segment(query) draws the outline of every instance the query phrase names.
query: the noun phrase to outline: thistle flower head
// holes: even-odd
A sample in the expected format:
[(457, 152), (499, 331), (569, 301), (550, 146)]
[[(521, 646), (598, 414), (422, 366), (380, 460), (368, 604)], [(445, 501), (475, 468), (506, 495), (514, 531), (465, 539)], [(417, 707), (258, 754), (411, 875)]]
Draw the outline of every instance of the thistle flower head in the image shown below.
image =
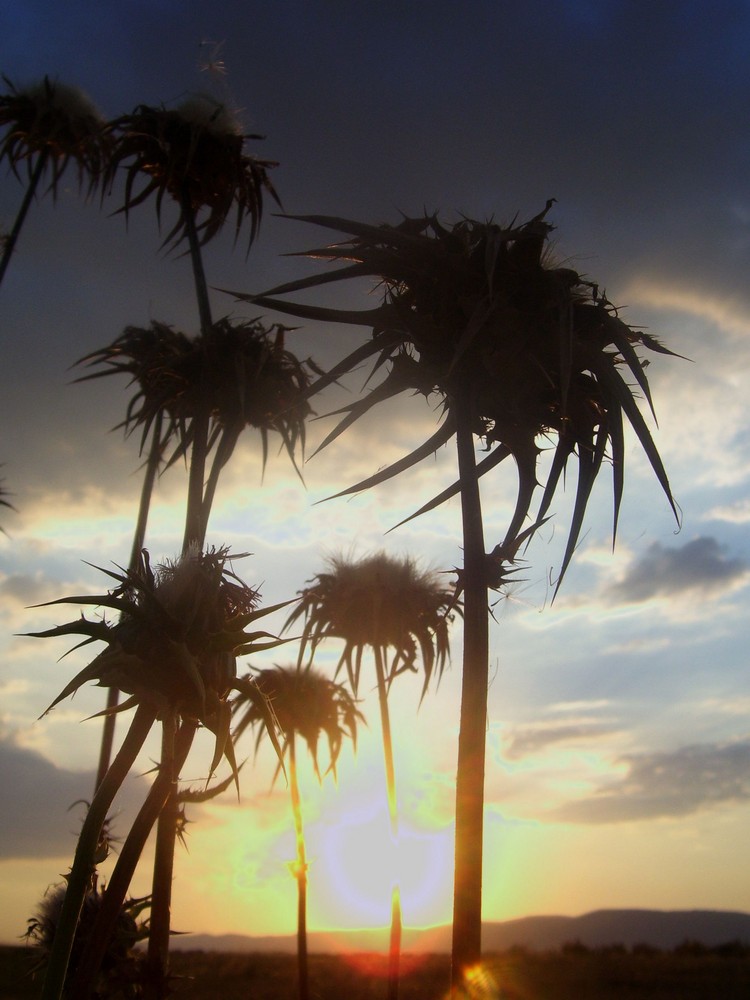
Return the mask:
[(303, 650), (309, 643), (312, 655), (319, 642), (326, 638), (339, 638), (345, 642), (339, 666), (345, 665), (354, 693), (358, 690), (362, 653), (366, 647), (393, 654), (388, 674), (389, 680), (405, 670), (416, 671), (418, 653), (421, 659), (425, 691), (435, 670), (440, 677), (449, 657), (449, 637), (450, 611), (454, 603), (452, 592), (441, 585), (436, 574), (419, 569), (413, 559), (391, 557), (382, 552), (353, 561), (340, 557), (330, 558), (328, 570), (317, 575), (300, 594), (299, 602), (289, 618), (287, 627), (300, 618), (304, 619)]
[(237, 434), (247, 425), (260, 431), (265, 462), (269, 432), (278, 432), (293, 462), (298, 443), (304, 452), (305, 422), (311, 411), (304, 397), (314, 365), (310, 362), (301, 362), (283, 346), (286, 328), (278, 324), (267, 328), (261, 321), (237, 322), (224, 317), (195, 339), (165, 324), (154, 322), (147, 328), (128, 327), (109, 347), (92, 353), (78, 363), (100, 368), (93, 374), (83, 376), (82, 380), (127, 372), (137, 387), (122, 425), (128, 434), (140, 425), (142, 447), (157, 415), (166, 417), (165, 440), (176, 435), (178, 443), (169, 463), (186, 452), (193, 439), (193, 419), (204, 414), (212, 419), (215, 431), (229, 430)]
[[(364, 719), (354, 699), (344, 686), (333, 681), (311, 667), (277, 666), (256, 671), (247, 678), (254, 680), (259, 690), (267, 699), (281, 737), (282, 756), (298, 736), (304, 741), (312, 758), (316, 776), (322, 778), (319, 762), (319, 742), (322, 735), (327, 741), (329, 763), (326, 772), (336, 773), (336, 767), (345, 737), (349, 737), (356, 748), (357, 724)], [(260, 725), (256, 742), (256, 749), (264, 735), (267, 721), (257, 704), (239, 696), (234, 702), (233, 709), (239, 720), (234, 732), (235, 740), (250, 726)], [(281, 771), (281, 760), (275, 774)]]
[(105, 571), (118, 585), (106, 595), (65, 597), (49, 604), (76, 604), (115, 609), (119, 615), (117, 623), (83, 617), (32, 636), (84, 635), (81, 645), (102, 640), (107, 647), (70, 681), (49, 707), (47, 712), (90, 680), (103, 687), (114, 687), (132, 696), (120, 709), (145, 701), (150, 702), (164, 715), (168, 713), (200, 722), (216, 735), (216, 748), (212, 772), (224, 754), (235, 769), (229, 734), (230, 711), (227, 699), (236, 679), (236, 656), (278, 645), (280, 641), (268, 632), (246, 632), (247, 627), (276, 608), (259, 608), (259, 592), (245, 585), (229, 567), (229, 549), (221, 548), (203, 552), (190, 548), (181, 558), (152, 567), (145, 549), (135, 569), (117, 572)]
[[(309, 256), (345, 263), (342, 268), (280, 286), (263, 295), (239, 296), (261, 306), (304, 317), (371, 326), (373, 340), (339, 363), (321, 385), (333, 380), (371, 356), (387, 376), (365, 396), (340, 411), (345, 414), (324, 445), (379, 402), (406, 390), (438, 397), (446, 417), (437, 432), (411, 454), (339, 494), (351, 493), (377, 485), (432, 454), (455, 434), (459, 411), (491, 453), (477, 467), (481, 476), (512, 454), (519, 472), (518, 502), (505, 539), (510, 544), (522, 530), (538, 480), (538, 458), (543, 440), (553, 439), (554, 450), (536, 519), (544, 519), (570, 458), (575, 456), (578, 472), (576, 499), (560, 575), (561, 580), (576, 545), (593, 484), (606, 456), (613, 466), (615, 531), (623, 488), (624, 422), (629, 421), (676, 516), (677, 511), (665, 470), (636, 399), (638, 391), (651, 407), (650, 389), (637, 347), (671, 355), (655, 338), (627, 325), (597, 285), (571, 268), (556, 265), (547, 248), (553, 226), (545, 220), (554, 198), (541, 213), (524, 223), (506, 226), (463, 218), (450, 227), (433, 215), (404, 219), (398, 226), (372, 225), (330, 217), (301, 217), (346, 235), (343, 242), (309, 251)], [(381, 306), (358, 312), (294, 304), (276, 296), (338, 280), (375, 277), (383, 291)], [(420, 514), (460, 492), (458, 482), (420, 509)]]
[(71, 160), (77, 165), (80, 184), (87, 176), (89, 193), (96, 188), (106, 167), (110, 144), (107, 124), (87, 96), (77, 88), (46, 78), (25, 88), (18, 88), (6, 78), (2, 77), (9, 90), (0, 97), (0, 127), (8, 128), (0, 144), (0, 161), (6, 159), (17, 177), (21, 163), (26, 163), (29, 178), (39, 157), (43, 156), (50, 165), (52, 177), (49, 187), (54, 194), (65, 169)]
[[(195, 219), (203, 212), (203, 217), (196, 225), (202, 243), (207, 243), (220, 231), (232, 209), (236, 207), (235, 240), (244, 221), (250, 220), (249, 246), (255, 237), (262, 215), (262, 198), (264, 189), (278, 204), (278, 198), (266, 170), (277, 165), (274, 161), (259, 159), (244, 152), (245, 141), (262, 137), (243, 134), (236, 116), (222, 103), (207, 95), (195, 95), (175, 109), (142, 105), (115, 122), (116, 141), (108, 173), (110, 181), (120, 166), (125, 168), (125, 200), (121, 209), (125, 214), (155, 193), (158, 219), (165, 194), (179, 204), (179, 218), (164, 240), (165, 245), (177, 246), (186, 236), (190, 216)], [(142, 178), (146, 182), (138, 191), (135, 186)]]

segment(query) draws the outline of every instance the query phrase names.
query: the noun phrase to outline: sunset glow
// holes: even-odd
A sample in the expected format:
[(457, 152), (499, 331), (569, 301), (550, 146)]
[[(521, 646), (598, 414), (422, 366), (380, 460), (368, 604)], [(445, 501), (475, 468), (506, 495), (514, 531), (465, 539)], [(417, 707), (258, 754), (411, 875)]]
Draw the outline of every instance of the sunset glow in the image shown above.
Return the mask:
[[(76, 362), (118, 341), (126, 330), (163, 325), (197, 341), (208, 310), (216, 322), (276, 325), (263, 357), (290, 352), (326, 372), (354, 353), (356, 365), (307, 401), (312, 409), (290, 457), (278, 431), (249, 424), (242, 408), (256, 388), (218, 394), (242, 410), (236, 448), (227, 434), (225, 466), (194, 468), (188, 445), (156, 477), (143, 547), (153, 568), (180, 558), (190, 483), (194, 513), (208, 514), (204, 547), (231, 548), (228, 565), (272, 612), (256, 626), (285, 643), (237, 656), (238, 675), (311, 661), (329, 680), (349, 686), (342, 635), (324, 630), (300, 658), (303, 618), (283, 632), (292, 602), (337, 560), (414, 560), (453, 597), (466, 551), (453, 436), (438, 436), (451, 400), (437, 394), (430, 369), (412, 386), (412, 370), (429, 354), (410, 343), (371, 373), (373, 325), (320, 320), (320, 309), (376, 310), (385, 286), (361, 264), (344, 284), (327, 280), (353, 249), (325, 250), (346, 235), (303, 219), (316, 214), (398, 229), (407, 243), (422, 212), (446, 233), (470, 219), (492, 236), (469, 265), (490, 280), (506, 228), (543, 212), (554, 263), (522, 303), (553, 302), (575, 272), (594, 309), (605, 289), (615, 318), (647, 337), (647, 368), (600, 362), (611, 386), (622, 375), (643, 422), (625, 410), (623, 438), (600, 434), (606, 405), (593, 395), (574, 410), (590, 437), (571, 442), (570, 465), (508, 584), (490, 592), (488, 706), (473, 735), (486, 738), (482, 919), (487, 922), (615, 908), (748, 910), (750, 866), (741, 863), (750, 834), (750, 673), (748, 669), (750, 574), (750, 196), (747, 189), (748, 5), (721, 0), (710, 18), (700, 6), (570, 1), (549, 17), (540, 4), (347, 4), (246, 4), (227, 0), (209, 5), (113, 4), (91, 17), (84, 4), (6, 4), (1, 75), (21, 87), (48, 79), (82, 88), (110, 124), (145, 106), (158, 118), (202, 93), (217, 125), (238, 119), (249, 155), (263, 161), (263, 206), (249, 254), (248, 188), (236, 242), (237, 204), (201, 247), (206, 294), (198, 297), (187, 245), (165, 248), (194, 202), (152, 189), (129, 157), (88, 199), (72, 159), (51, 192), (49, 173), (33, 199), (0, 288), (0, 784), (0, 942), (17, 943), (45, 890), (67, 876), (95, 779), (105, 694), (89, 674), (74, 697), (44, 711), (102, 648), (121, 610), (117, 603), (85, 605), (86, 595), (103, 594), (129, 561), (149, 439), (122, 427), (136, 387), (128, 372), (84, 382)], [(452, 919), (458, 733), (466, 623), (449, 600), (442, 674), (423, 689), (424, 635), (412, 642), (388, 691), (395, 794), (388, 804), (374, 643), (363, 640), (356, 740), (344, 735), (334, 776), (325, 727), (295, 745), (305, 848), (307, 926), (332, 951), (346, 948), (346, 931), (371, 929), (373, 950), (387, 951), (395, 889), (403, 912), (404, 942), (419, 927), (443, 936)], [(208, 802), (202, 794), (232, 776), (232, 761), (213, 759), (228, 729), (233, 643), (211, 627), (201, 648), (223, 682), (212, 689), (173, 635), (202, 725), (181, 776), (188, 824), (175, 858), (171, 912), (174, 931), (291, 938), (296, 931), (295, 828), (289, 787), (268, 741), (251, 725), (235, 744), (239, 781)], [(544, 405), (525, 443), (528, 468), (506, 455), (473, 425), (480, 482), (486, 572), (513, 521), (520, 484), (534, 500), (520, 531), (531, 527), (541, 498), (531, 470), (539, 448), (538, 483), (544, 483), (571, 425), (566, 400)], [(162, 745), (160, 715), (111, 805), (115, 848), (100, 869), (107, 881), (154, 777)], [(33, 161), (0, 161), (0, 250), (25, 198)], [(466, 999), (491, 1000), (522, 987), (478, 965), (466, 972)], [(514, 391), (515, 362), (484, 346), (488, 394)], [(427, 443), (423, 461), (370, 488), (348, 492)], [(150, 893), (155, 845), (150, 837), (130, 888), (136, 896)], [(472, 352), (485, 316), (480, 308), (448, 369), (452, 379)], [(584, 499), (589, 507), (559, 593), (570, 523)], [(310, 318), (283, 314), (257, 296), (267, 295), (306, 304)], [(74, 634), (84, 610), (95, 641), (67, 655)], [(655, 452), (662, 457), (675, 510), (652, 466)], [(527, 333), (512, 304), (497, 323)], [(242, 365), (197, 365), (231, 381)], [(185, 704), (169, 672), (159, 693)], [(613, 498), (625, 480), (613, 547)], [(534, 363), (545, 396), (552, 366)], [(118, 747), (135, 713), (117, 716)], [(574, 384), (586, 387), (596, 373), (584, 368)], [(639, 379), (646, 372), (654, 411)]]

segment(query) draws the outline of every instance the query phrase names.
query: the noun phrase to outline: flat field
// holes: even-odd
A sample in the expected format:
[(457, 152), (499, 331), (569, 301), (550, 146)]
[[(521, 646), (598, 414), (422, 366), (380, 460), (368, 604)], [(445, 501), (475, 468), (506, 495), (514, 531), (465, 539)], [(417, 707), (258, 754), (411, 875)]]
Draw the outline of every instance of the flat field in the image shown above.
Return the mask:
[[(594, 951), (582, 954), (512, 952), (487, 956), (488, 978), (476, 984), (470, 1000), (642, 1000), (746, 1000), (750, 995), (750, 958), (662, 953), (651, 955)], [(295, 958), (287, 954), (224, 954), (209, 952), (175, 952), (172, 961), (175, 1000), (295, 1000)], [(311, 995), (316, 1000), (384, 1000), (386, 963), (382, 956), (341, 957), (315, 954), (310, 956)], [(446, 955), (405, 957), (400, 993), (401, 1000), (443, 1000), (448, 987), (449, 961)], [(0, 1000), (31, 1000), (40, 996), (40, 979), (27, 975), (34, 954), (29, 948), (0, 947)]]

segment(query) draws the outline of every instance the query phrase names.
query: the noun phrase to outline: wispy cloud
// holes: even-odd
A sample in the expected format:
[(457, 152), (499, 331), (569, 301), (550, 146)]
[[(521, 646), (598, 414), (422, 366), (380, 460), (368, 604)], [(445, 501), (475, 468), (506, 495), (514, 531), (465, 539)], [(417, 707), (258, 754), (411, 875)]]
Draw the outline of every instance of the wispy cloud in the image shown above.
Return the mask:
[(518, 760), (525, 757), (546, 752), (551, 746), (574, 746), (607, 736), (612, 736), (619, 731), (618, 727), (604, 722), (587, 719), (582, 719), (559, 723), (551, 723), (518, 727), (508, 737), (504, 747), (504, 756), (510, 760)]
[(707, 510), (703, 516), (703, 520), (718, 520), (735, 524), (745, 524), (750, 522), (750, 499), (744, 498), (731, 503), (723, 505), (718, 505)]
[(606, 783), (591, 795), (562, 805), (549, 814), (550, 818), (565, 822), (592, 824), (625, 822), (687, 815), (725, 803), (747, 802), (750, 798), (750, 739), (726, 744), (710, 744), (686, 746), (675, 751), (622, 755), (614, 764), (627, 767), (627, 773), (620, 779)]

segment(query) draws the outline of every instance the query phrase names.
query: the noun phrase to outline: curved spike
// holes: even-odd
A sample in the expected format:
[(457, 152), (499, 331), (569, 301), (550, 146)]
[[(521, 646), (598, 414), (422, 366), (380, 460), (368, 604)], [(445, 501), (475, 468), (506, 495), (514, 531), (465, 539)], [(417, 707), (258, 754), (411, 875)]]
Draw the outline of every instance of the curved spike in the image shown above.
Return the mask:
[(390, 465), (364, 480), (338, 493), (325, 498), (318, 503), (363, 491), (386, 481), (416, 464), (435, 452), (438, 448), (447, 442), (453, 434), (455, 429), (453, 418), (448, 416), (438, 430), (424, 443), (406, 456)]

